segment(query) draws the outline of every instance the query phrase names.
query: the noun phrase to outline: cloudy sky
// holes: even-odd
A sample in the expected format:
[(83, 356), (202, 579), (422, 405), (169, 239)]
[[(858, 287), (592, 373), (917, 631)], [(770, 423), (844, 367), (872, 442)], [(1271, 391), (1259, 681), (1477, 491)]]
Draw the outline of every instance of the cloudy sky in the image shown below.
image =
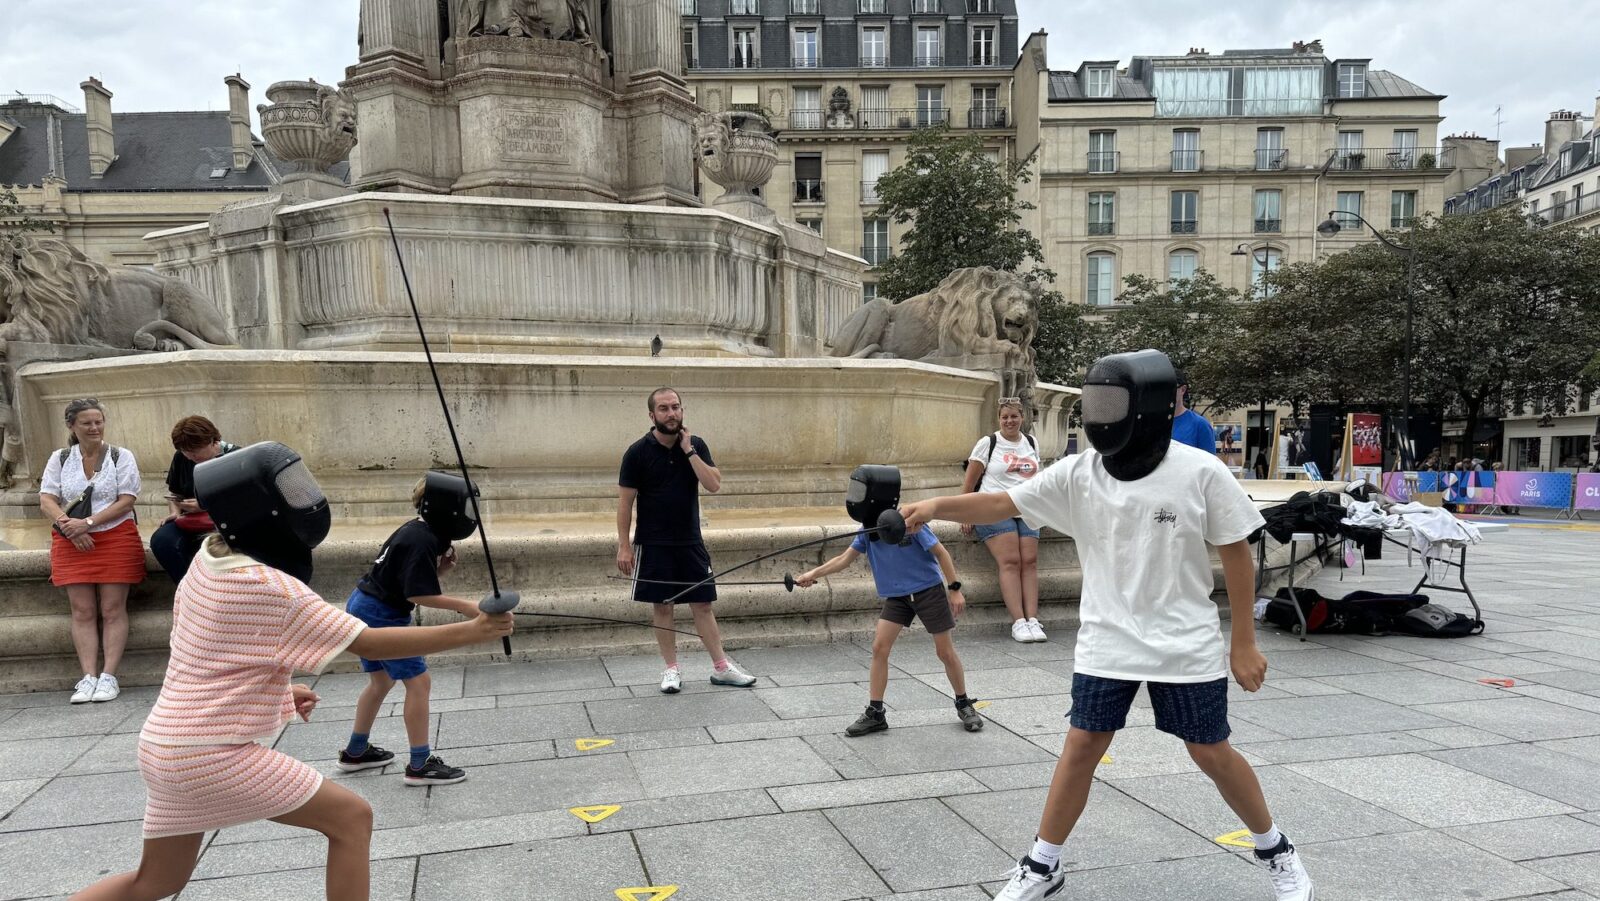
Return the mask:
[[(1434, 92), (1446, 94), (1444, 131), (1496, 135), (1496, 107), (1500, 107), (1502, 146), (1540, 142), (1548, 112), (1566, 107), (1592, 114), (1600, 83), (1600, 0), (1539, 0), (1524, 17), (1501, 0), (1339, 0), (1237, 0), (1223, 5), (1192, 0), (1019, 0), (1022, 31), (1048, 30), (1052, 68), (1075, 68), (1082, 60), (1185, 53), (1192, 45), (1210, 50), (1288, 46), (1294, 40), (1321, 39), (1329, 56), (1367, 57)], [(209, 3), (175, 0), (5, 0), (0, 35), (0, 93), (51, 93), (81, 107), (80, 81), (97, 75), (114, 94), (113, 107), (118, 111), (225, 108), (224, 76), (239, 70), (254, 87), (252, 103), (264, 101), (261, 92), (271, 81), (311, 78), (334, 84), (355, 57), (357, 0), (225, 0)]]

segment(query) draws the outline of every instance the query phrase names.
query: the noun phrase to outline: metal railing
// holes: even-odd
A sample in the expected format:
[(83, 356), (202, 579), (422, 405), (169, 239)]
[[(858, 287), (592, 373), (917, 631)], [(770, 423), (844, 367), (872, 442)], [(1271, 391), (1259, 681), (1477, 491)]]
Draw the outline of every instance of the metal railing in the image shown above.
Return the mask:
[(1258, 148), (1255, 152), (1254, 166), (1256, 170), (1266, 171), (1283, 169), (1288, 150), (1280, 148)]
[(1092, 151), (1087, 154), (1088, 173), (1114, 173), (1119, 170), (1120, 162), (1120, 153), (1116, 151)]
[(1002, 128), (1007, 127), (1008, 123), (1007, 109), (1001, 107), (980, 106), (969, 109), (968, 114), (968, 128)]
[(13, 102), (52, 105), (72, 114), (82, 114), (81, 109), (52, 94), (44, 93), (30, 93), (15, 92), (8, 96), (0, 95), (0, 104)]
[(970, 13), (993, 13), (996, 11), (995, 0), (967, 0), (967, 11)]
[(1087, 233), (1092, 236), (1106, 236), (1115, 234), (1115, 221), (1110, 221), (1100, 222), (1090, 221), (1087, 227)]
[(698, 58), (695, 56), (685, 54), (683, 58), (683, 65), (686, 70), (691, 69), (695, 69), (699, 67)]
[(886, 11), (886, 0), (858, 0), (858, 13), (863, 14), (884, 14)]
[(996, 62), (996, 57), (993, 51), (975, 52), (970, 55), (968, 65), (973, 66), (993, 66)]
[(943, 65), (944, 58), (942, 52), (938, 54), (922, 54), (920, 53), (915, 56), (914, 63), (916, 67), (938, 67)]
[(871, 55), (863, 54), (860, 58), (859, 63), (860, 67), (867, 68), (876, 68), (887, 67), (889, 63), (887, 53), (882, 54)]
[(757, 57), (754, 53), (743, 53), (735, 51), (730, 61), (730, 67), (738, 69), (753, 69), (758, 68), (759, 61)]
[(870, 130), (922, 128), (948, 124), (950, 111), (947, 107), (921, 107), (913, 109), (860, 109), (857, 119), (858, 128)]
[(789, 0), (789, 10), (792, 15), (816, 15), (820, 14), (820, 0)]
[(788, 128), (798, 130), (809, 130), (822, 129), (824, 122), (824, 111), (820, 109), (792, 109), (788, 116)]
[(1332, 171), (1424, 171), (1454, 168), (1454, 147), (1403, 147), (1399, 148), (1335, 148), (1328, 151)]
[(913, 0), (913, 14), (937, 14), (942, 12), (942, 0)]
[(823, 182), (819, 179), (801, 179), (793, 182), (794, 191), (793, 198), (796, 203), (824, 203), (824, 189)]
[(1393, 229), (1410, 228), (1414, 224), (1416, 217), (1414, 216), (1410, 217), (1396, 216), (1391, 215), (1389, 228)]
[(1278, 218), (1255, 218), (1254, 223), (1254, 233), (1281, 233), (1282, 229), (1282, 220)]
[(1203, 150), (1173, 150), (1171, 154), (1171, 172), (1196, 172), (1201, 171), (1203, 164)]
[(793, 56), (791, 62), (792, 68), (817, 68), (820, 64), (819, 57), (815, 55), (804, 55), (800, 56)]
[(751, 16), (760, 15), (759, 0), (731, 0), (730, 7), (730, 15), (738, 15)]
[(877, 204), (881, 201), (878, 191), (878, 183), (875, 181), (863, 181), (861, 184), (861, 202), (864, 204)]
[(861, 257), (871, 265), (876, 266), (888, 261), (892, 255), (889, 246), (875, 245), (864, 245), (861, 249)]
[(1173, 219), (1170, 223), (1170, 234), (1195, 234), (1197, 231), (1197, 220), (1191, 219)]
[(1600, 190), (1569, 199), (1546, 210), (1547, 215), (1541, 215), (1541, 225), (1550, 225), (1589, 214), (1600, 210)]

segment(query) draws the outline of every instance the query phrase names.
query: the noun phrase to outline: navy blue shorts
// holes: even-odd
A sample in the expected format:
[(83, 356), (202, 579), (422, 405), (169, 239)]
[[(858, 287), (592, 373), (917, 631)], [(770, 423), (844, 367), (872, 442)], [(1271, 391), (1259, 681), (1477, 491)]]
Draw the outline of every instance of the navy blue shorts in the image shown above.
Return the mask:
[[(346, 612), (365, 623), (370, 627), (402, 627), (412, 625), (412, 614), (408, 612), (403, 613), (356, 588), (347, 601)], [(427, 670), (425, 657), (418, 656), (378, 661), (360, 658), (362, 671), (368, 673), (383, 671), (391, 678), (397, 681), (404, 681), (424, 674)]]
[[(1227, 717), (1228, 679), (1222, 678), (1214, 681), (1195, 683), (1146, 682), (1154, 710), (1156, 728), (1193, 744), (1213, 744), (1227, 740), (1231, 733)], [(1092, 732), (1114, 732), (1122, 729), (1141, 683), (1076, 673), (1073, 677), (1072, 706), (1069, 716), (1071, 727)]]

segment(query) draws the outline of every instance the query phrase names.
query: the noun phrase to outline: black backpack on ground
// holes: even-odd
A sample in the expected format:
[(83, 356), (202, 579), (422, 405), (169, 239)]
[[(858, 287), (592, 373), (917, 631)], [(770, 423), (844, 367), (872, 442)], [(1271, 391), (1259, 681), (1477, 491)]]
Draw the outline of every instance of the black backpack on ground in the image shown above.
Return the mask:
[[(1401, 634), (1422, 637), (1455, 638), (1478, 634), (1484, 630), (1484, 623), (1430, 602), (1426, 595), (1406, 593), (1381, 593), (1357, 590), (1339, 598), (1327, 598), (1311, 588), (1297, 588), (1295, 592), (1305, 616), (1307, 632), (1311, 634), (1353, 634), (1372, 635)], [(1288, 590), (1285, 586), (1269, 601), (1263, 617), (1263, 622), (1287, 629), (1297, 629), (1301, 626)]]
[(1485, 627), (1484, 623), (1464, 614), (1457, 613), (1440, 605), (1428, 604), (1410, 610), (1395, 622), (1393, 631), (1421, 637), (1446, 638), (1464, 637), (1482, 633)]

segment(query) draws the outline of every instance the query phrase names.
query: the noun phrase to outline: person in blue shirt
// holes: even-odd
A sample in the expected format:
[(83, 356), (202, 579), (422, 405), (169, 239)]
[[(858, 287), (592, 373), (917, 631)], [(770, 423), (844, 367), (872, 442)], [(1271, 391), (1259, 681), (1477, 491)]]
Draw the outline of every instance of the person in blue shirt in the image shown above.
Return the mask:
[(1217, 451), (1217, 446), (1214, 427), (1204, 416), (1187, 407), (1188, 391), (1188, 381), (1185, 371), (1177, 369), (1177, 390), (1172, 431), (1172, 439), (1179, 443), (1191, 446), (1215, 455)]
[(852, 544), (837, 556), (795, 578), (797, 584), (808, 589), (821, 578), (842, 571), (863, 554), (867, 557), (883, 605), (875, 632), (869, 678), (870, 702), (864, 713), (846, 731), (846, 735), (856, 737), (888, 729), (884, 704), (889, 672), (888, 656), (901, 631), (917, 617), (931, 636), (953, 690), (957, 715), (967, 732), (981, 731), (985, 720), (976, 712), (974, 700), (967, 696), (962, 663), (954, 647), (951, 632), (966, 603), (952, 557), (926, 524), (897, 545), (858, 534)]

